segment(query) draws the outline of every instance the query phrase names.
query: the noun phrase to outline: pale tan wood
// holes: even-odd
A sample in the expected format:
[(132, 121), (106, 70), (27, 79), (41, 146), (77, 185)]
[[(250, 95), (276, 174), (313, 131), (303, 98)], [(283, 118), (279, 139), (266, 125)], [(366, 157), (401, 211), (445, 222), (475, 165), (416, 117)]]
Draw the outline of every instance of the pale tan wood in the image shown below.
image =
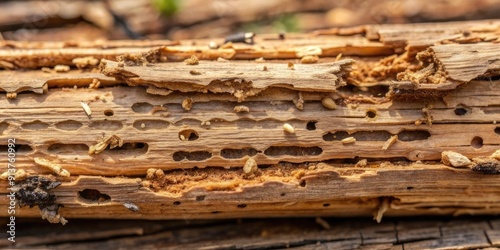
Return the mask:
[(102, 87), (118, 85), (120, 82), (111, 77), (107, 77), (99, 73), (87, 72), (82, 72), (78, 70), (73, 70), (68, 72), (58, 73), (53, 71), (51, 72), (44, 72), (40, 70), (25, 71), (23, 72), (5, 70), (7, 71), (0, 71), (0, 92), (14, 93), (31, 92), (42, 94), (47, 92), (49, 88), (66, 87), (88, 87), (94, 79), (97, 79)]
[(220, 62), (202, 61), (195, 65), (186, 65), (186, 63), (172, 63), (154, 64), (150, 66), (126, 66), (119, 62), (107, 61), (102, 62), (101, 71), (104, 75), (113, 77), (117, 79), (126, 81), (130, 86), (151, 86), (172, 91), (186, 92), (219, 93), (231, 93), (241, 101), (248, 96), (253, 96), (268, 88), (273, 87), (287, 88), (295, 90), (313, 92), (334, 92), (337, 88), (346, 85), (344, 75), (348, 72), (353, 61), (348, 59), (332, 63), (310, 65), (278, 63), (259, 64), (246, 62)]
[[(406, 69), (400, 65), (416, 63), (409, 53), (393, 56), (403, 61), (387, 74), (374, 77), (359, 68), (349, 69), (354, 59), (330, 58), (315, 64), (294, 64), (292, 70), (287, 61), (200, 61), (198, 65), (175, 62), (195, 54), (204, 59), (215, 59), (226, 52), (230, 59), (252, 59), (263, 53), (257, 45), (236, 45), (215, 50), (187, 45), (185, 40), (180, 46), (169, 46), (159, 49), (138, 46), (136, 51), (128, 51), (119, 61), (103, 60), (100, 68), (103, 74), (86, 70), (52, 74), (39, 71), (6, 71), (15, 81), (2, 84), (11, 91), (48, 86), (48, 93), (20, 93), (16, 99), (0, 98), (1, 164), (7, 165), (7, 138), (17, 138), (16, 167), (32, 176), (44, 176), (62, 181), (62, 185), (49, 191), (57, 196), (56, 204), (61, 204), (60, 215), (69, 218), (139, 218), (152, 219), (207, 218), (232, 218), (296, 216), (373, 216), (380, 219), (384, 216), (490, 214), (499, 214), (498, 175), (484, 175), (470, 169), (476, 166), (491, 167), (489, 174), (498, 171), (498, 161), (488, 157), (500, 147), (499, 82), (497, 78), (497, 50), (494, 43), (429, 45), (430, 57), (442, 64), (448, 81), (461, 81), (461, 85), (447, 92), (437, 93), (441, 85), (427, 90), (435, 97), (405, 99), (397, 90), (387, 91), (391, 79)], [(287, 41), (266, 40), (261, 42), (273, 46), (266, 52), (273, 58), (298, 58), (308, 54), (337, 57), (338, 52), (328, 52), (328, 48), (353, 49), (345, 43), (352, 37), (306, 35), (291, 36)], [(104, 53), (102, 48), (70, 48), (23, 49), (24, 63), (37, 67), (38, 59), (45, 60), (56, 51), (67, 51), (55, 59), (70, 61), (85, 51), (94, 51), (99, 58), (123, 53), (126, 48), (118, 46)], [(367, 37), (358, 37), (354, 51), (360, 48), (370, 50), (378, 59), (357, 58), (354, 66), (369, 66), (395, 48), (375, 40), (375, 48), (365, 44)], [(442, 151), (454, 151), (473, 161), (469, 166), (457, 169), (440, 164)], [(366, 232), (363, 240), (372, 244), (389, 244), (393, 239), (390, 235)], [(472, 74), (464, 75), (455, 65), (464, 65), (474, 60), (483, 62)], [(56, 176), (48, 169), (35, 163), (35, 158), (47, 165), (71, 172), (71, 177)], [(245, 174), (242, 168), (252, 157), (259, 169), (251, 174)], [(38, 209), (19, 208), (19, 216), (40, 217)], [(5, 190), (0, 199), (0, 215), (6, 215), (8, 200)], [(337, 106), (325, 108), (321, 102), (324, 97), (332, 98)], [(471, 236), (471, 247), (482, 247), (482, 238)], [(104, 83), (100, 88), (86, 88), (95, 78)], [(347, 74), (359, 73), (359, 84), (351, 82)], [(249, 112), (235, 112), (235, 106), (245, 106)], [(341, 139), (352, 136), (356, 142), (345, 144)], [(85, 193), (99, 191), (100, 197), (89, 197)], [(293, 127), (293, 133), (284, 131), (284, 123)], [(493, 76), (491, 80), (473, 80), (478, 77)], [(422, 65), (410, 68), (412, 72), (422, 70)], [(471, 52), (458, 57), (462, 49)], [(478, 50), (478, 56), (473, 56), (472, 47)], [(2, 50), (11, 59), (16, 57)], [(394, 143), (386, 143), (397, 136)], [(352, 86), (343, 86), (345, 80)], [(3, 191), (8, 183), (2, 182)], [(74, 49), (81, 52), (68, 53)]]
[[(396, 87), (403, 88), (445, 90), (454, 89), (459, 85), (470, 81), (477, 78), (486, 78), (492, 76), (498, 75), (500, 71), (500, 48), (499, 44), (481, 43), (476, 44), (469, 44), (461, 45), (455, 44), (432, 46), (425, 51), (416, 56), (420, 60), (424, 62), (421, 71), (413, 72), (409, 70), (398, 74), (398, 80), (403, 81), (395, 85)], [(411, 81), (407, 85), (404, 81)]]

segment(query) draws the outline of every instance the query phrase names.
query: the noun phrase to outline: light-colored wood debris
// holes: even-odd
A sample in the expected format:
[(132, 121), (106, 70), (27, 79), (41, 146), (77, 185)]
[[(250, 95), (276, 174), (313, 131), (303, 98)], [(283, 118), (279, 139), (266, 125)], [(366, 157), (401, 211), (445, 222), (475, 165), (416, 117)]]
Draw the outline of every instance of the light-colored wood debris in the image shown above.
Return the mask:
[(48, 160), (44, 158), (39, 157), (35, 157), (34, 160), (35, 163), (50, 170), (54, 173), (60, 176), (65, 177), (70, 177), (70, 172), (64, 169), (58, 164)]
[(234, 110), (236, 113), (249, 112), (250, 110), (247, 106), (241, 105), (237, 105), (239, 106), (235, 106), (234, 109)]
[(455, 167), (465, 167), (472, 163), (471, 162), (467, 157), (459, 153), (451, 151), (443, 151), (441, 155), (442, 159), (441, 160), (444, 164)]
[(285, 123), (284, 125), (283, 123), (283, 128), (285, 132), (292, 134), (295, 133), (295, 129), (294, 128), (291, 124), (287, 123)]

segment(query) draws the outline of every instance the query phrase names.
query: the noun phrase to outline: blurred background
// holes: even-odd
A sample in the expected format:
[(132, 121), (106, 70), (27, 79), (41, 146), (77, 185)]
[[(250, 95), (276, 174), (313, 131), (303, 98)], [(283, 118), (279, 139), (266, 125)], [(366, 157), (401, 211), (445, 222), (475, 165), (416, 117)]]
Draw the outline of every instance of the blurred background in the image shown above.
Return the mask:
[(36, 1), (5, 1), (0, 1), (0, 39), (37, 41), (60, 40), (86, 41), (120, 39), (184, 39), (221, 37), (240, 32), (270, 33), (275, 32), (305, 32), (318, 29), (370, 24), (452, 21), (500, 18), (500, 0), (435, 0), (431, 1), (411, 0), (339, 0), (335, 1), (315, 0), (263, 0), (255, 1), (233, 0), (99, 0), (90, 1), (68, 0)]

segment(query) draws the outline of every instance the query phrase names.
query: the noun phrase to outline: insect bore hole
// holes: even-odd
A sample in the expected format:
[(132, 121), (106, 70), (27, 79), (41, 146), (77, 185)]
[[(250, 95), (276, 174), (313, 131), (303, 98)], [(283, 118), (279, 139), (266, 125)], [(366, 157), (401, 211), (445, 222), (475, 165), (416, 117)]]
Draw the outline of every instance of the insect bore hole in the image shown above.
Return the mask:
[(467, 110), (463, 108), (456, 108), (454, 111), (455, 115), (460, 116), (462, 116), (466, 114), (467, 112)]
[(371, 119), (375, 118), (377, 115), (377, 111), (372, 109), (368, 110), (366, 113), (366, 117), (370, 118)]
[(182, 141), (193, 141), (199, 139), (199, 135), (196, 131), (191, 129), (186, 129), (188, 130), (183, 130), (179, 132), (179, 139)]
[(316, 125), (317, 121), (309, 121), (306, 125), (307, 130), (313, 131), (311, 130), (316, 130)]
[(113, 116), (114, 114), (114, 112), (112, 110), (108, 109), (109, 110), (105, 110), (104, 113), (105, 116)]
[(483, 145), (483, 139), (480, 137), (477, 136), (473, 138), (471, 142), (471, 146), (474, 148), (478, 149), (482, 147)]

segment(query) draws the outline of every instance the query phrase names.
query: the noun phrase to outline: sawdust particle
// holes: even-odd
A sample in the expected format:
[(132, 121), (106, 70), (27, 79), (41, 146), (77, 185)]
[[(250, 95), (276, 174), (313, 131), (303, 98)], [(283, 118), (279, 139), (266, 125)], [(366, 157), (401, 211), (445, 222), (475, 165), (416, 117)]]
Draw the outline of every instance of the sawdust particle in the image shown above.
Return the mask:
[(93, 79), (93, 80), (91, 84), (89, 84), (89, 88), (94, 89), (95, 89), (99, 88), (101, 83), (100, 82), (98, 79)]
[(253, 158), (248, 158), (243, 167), (243, 172), (246, 174), (251, 174), (255, 173), (258, 169), (258, 166), (256, 162)]
[(202, 73), (196, 70), (191, 70), (188, 72), (192, 75), (201, 75)]
[(398, 136), (397, 135), (393, 135), (383, 144), (382, 149), (382, 150), (386, 150), (391, 146), (398, 140)]
[(189, 97), (187, 98), (185, 98), (182, 102), (182, 108), (186, 111), (190, 111), (194, 103), (193, 99)]
[(298, 92), (298, 93), (297, 97), (292, 100), (295, 105), (297, 109), (302, 110), (303, 110), (304, 104), (304, 100), (302, 94), (302, 92)]

